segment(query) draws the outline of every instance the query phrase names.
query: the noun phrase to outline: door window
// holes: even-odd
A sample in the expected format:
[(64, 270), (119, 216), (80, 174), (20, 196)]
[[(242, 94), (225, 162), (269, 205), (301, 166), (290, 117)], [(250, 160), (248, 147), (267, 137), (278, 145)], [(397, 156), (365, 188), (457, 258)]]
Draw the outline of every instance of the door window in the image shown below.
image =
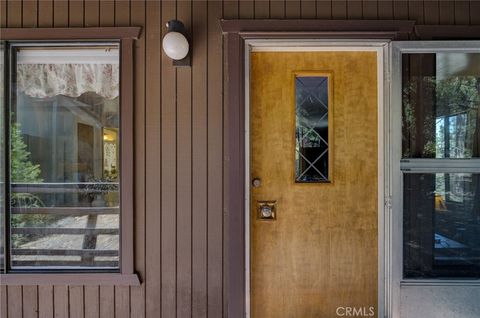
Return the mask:
[(331, 107), (329, 92), (330, 81), (329, 76), (307, 75), (295, 75), (295, 107), (296, 121), (295, 182), (327, 182), (330, 180), (329, 167), (329, 148), (330, 144), (329, 135), (329, 107)]

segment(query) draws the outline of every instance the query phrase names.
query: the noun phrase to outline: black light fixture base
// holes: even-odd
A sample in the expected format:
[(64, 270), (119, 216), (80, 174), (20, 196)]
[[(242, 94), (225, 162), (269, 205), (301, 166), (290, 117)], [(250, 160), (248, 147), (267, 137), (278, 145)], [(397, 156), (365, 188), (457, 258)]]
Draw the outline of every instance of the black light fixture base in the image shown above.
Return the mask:
[(185, 27), (183, 23), (181, 21), (177, 20), (171, 20), (166, 23), (167, 28), (167, 32), (178, 32), (184, 34), (185, 34)]
[(186, 29), (184, 25), (181, 21), (177, 20), (169, 20), (166, 25), (168, 32), (176, 32), (180, 33), (185, 36), (185, 37), (189, 43), (189, 51), (186, 57), (180, 60), (172, 60), (172, 65), (176, 67), (187, 67), (191, 66), (191, 41), (189, 36), (186, 31)]
[(173, 60), (172, 65), (176, 67), (190, 67), (191, 65), (191, 54), (189, 49), (189, 52), (186, 57), (180, 60)]

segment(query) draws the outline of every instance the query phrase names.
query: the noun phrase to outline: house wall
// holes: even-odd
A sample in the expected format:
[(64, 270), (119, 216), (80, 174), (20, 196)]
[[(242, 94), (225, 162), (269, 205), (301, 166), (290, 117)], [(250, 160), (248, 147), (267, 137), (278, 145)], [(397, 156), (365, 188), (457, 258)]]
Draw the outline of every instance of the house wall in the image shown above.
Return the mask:
[[(223, 236), (224, 190), (223, 153), (226, 146), (224, 116), (228, 109), (223, 91), (226, 74), (224, 64), (224, 43), (217, 19), (259, 18), (375, 19), (410, 19), (422, 24), (480, 24), (480, 1), (359, 1), (275, 1), (164, 1), (120, 0), (114, 1), (40, 0), (36, 1), (0, 0), (0, 27), (52, 27), (143, 26), (142, 36), (136, 43), (135, 62), (135, 268), (144, 283), (138, 287), (84, 286), (0, 286), (0, 317), (7, 317), (181, 317), (222, 317), (226, 311), (223, 283), (225, 278)], [(166, 30), (164, 23), (174, 17), (183, 21), (192, 34), (193, 54), (192, 68), (173, 68), (170, 60), (161, 52), (161, 39)]]

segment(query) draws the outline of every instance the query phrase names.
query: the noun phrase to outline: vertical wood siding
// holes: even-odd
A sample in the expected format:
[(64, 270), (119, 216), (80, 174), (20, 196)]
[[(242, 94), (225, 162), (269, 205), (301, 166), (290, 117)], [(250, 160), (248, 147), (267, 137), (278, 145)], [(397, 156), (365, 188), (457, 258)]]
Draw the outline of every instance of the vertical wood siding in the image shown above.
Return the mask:
[[(480, 24), (480, 1), (426, 1), (294, 0), (235, 0), (215, 1), (181, 0), (175, 1), (109, 0), (0, 0), (0, 27), (52, 27), (143, 26), (142, 35), (135, 45), (135, 222), (135, 268), (144, 283), (138, 287), (79, 286), (0, 286), (0, 316), (4, 318), (25, 317), (221, 317), (225, 315), (224, 283), (225, 273), (223, 237), (224, 190), (223, 153), (228, 144), (224, 137), (226, 104), (223, 88), (225, 78), (223, 42), (218, 20), (222, 17), (232, 19), (240, 18), (367, 19), (411, 19), (426, 24)], [(165, 22), (174, 18), (182, 19), (192, 36), (193, 54), (191, 68), (172, 68), (171, 61), (161, 52), (161, 39), (165, 32)]]

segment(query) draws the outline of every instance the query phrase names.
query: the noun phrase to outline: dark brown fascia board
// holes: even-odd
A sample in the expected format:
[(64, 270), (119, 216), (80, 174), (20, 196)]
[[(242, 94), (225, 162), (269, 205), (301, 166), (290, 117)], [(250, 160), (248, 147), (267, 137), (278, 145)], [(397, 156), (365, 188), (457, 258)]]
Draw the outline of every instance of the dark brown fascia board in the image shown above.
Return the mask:
[(480, 25), (415, 25), (415, 35), (417, 39), (422, 40), (468, 40), (480, 40)]
[(242, 20), (236, 19), (234, 20), (220, 19), (221, 28), (224, 33), (238, 33), (281, 32), (344, 32), (348, 33), (355, 32), (391, 32), (404, 33), (408, 34), (413, 32), (415, 21), (407, 20), (339, 20), (291, 19), (270, 19), (254, 20), (250, 19)]
[(91, 28), (0, 28), (0, 39), (3, 40), (93, 40), (132, 39), (138, 39), (141, 32), (141, 27), (93, 27)]

